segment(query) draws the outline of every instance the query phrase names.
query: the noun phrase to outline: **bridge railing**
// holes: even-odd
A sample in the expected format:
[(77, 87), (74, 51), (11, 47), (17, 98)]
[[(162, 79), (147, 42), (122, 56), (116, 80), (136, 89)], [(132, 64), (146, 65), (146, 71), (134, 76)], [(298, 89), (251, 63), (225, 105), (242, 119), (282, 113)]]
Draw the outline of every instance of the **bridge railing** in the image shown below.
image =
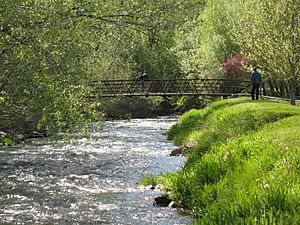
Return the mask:
[(223, 96), (227, 96), (238, 93), (245, 92), (249, 92), (251, 84), (248, 80), (220, 79), (170, 79), (168, 80), (157, 79), (153, 80), (144, 81), (144, 88), (142, 88), (140, 80), (107, 80), (95, 81), (91, 84), (93, 85), (95, 94), (99, 94), (103, 97), (126, 96), (135, 96), (148, 95), (163, 96), (186, 95), (200, 95)]
[[(274, 79), (270, 78), (264, 81), (263, 80), (262, 89), (263, 95), (271, 96), (276, 97), (289, 98), (290, 96), (290, 86), (287, 80)], [(300, 81), (296, 81), (296, 83), (294, 84), (296, 88), (296, 92), (295, 94), (296, 96), (300, 96)]]

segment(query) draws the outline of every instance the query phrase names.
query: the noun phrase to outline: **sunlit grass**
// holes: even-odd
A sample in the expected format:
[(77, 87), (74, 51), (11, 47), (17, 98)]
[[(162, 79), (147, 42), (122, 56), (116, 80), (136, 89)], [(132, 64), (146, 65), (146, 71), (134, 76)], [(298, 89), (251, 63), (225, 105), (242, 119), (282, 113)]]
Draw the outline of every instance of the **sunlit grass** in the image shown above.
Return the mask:
[(155, 186), (160, 182), (160, 178), (157, 176), (155, 176), (150, 174), (146, 174), (142, 177), (141, 181), (141, 185), (146, 186), (148, 185)]
[(192, 143), (197, 145), (189, 154), (187, 163), (182, 170), (174, 174), (167, 174), (155, 180), (164, 184), (166, 190), (171, 191), (171, 197), (183, 206), (191, 211), (194, 216), (198, 218), (197, 224), (296, 224), (300, 219), (300, 114), (300, 108), (281, 103), (261, 101), (254, 101), (235, 99), (215, 103), (203, 110), (193, 110), (183, 115), (179, 123), (170, 130), (169, 136), (178, 144)]

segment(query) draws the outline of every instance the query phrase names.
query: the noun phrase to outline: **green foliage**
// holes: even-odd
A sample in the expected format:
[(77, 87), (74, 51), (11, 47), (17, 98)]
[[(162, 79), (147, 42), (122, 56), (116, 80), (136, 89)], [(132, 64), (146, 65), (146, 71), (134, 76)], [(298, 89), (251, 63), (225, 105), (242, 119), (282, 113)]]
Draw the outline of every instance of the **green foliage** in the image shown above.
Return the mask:
[(191, 21), (188, 21), (183, 28), (179, 29), (177, 33), (177, 44), (174, 48), (180, 59), (181, 66), (184, 72), (189, 74), (193, 77), (218, 77), (222, 74), (221, 67), (222, 62), (232, 54), (239, 51), (239, 47), (233, 39), (231, 33), (234, 28), (235, 12), (239, 10), (239, 6), (236, 1), (214, 0), (209, 0), (205, 1), (202, 1), (198, 17)]
[(204, 110), (192, 110), (181, 117), (180, 122), (171, 129), (170, 135), (175, 141), (178, 137), (178, 143), (192, 143), (196, 144), (188, 156), (188, 161), (183, 170), (173, 174), (167, 174), (162, 177), (162, 182), (167, 190), (171, 190), (171, 196), (177, 201), (190, 210), (199, 219), (197, 224), (296, 224), (299, 219), (300, 201), (299, 151), (300, 127), (300, 108), (281, 103), (267, 102), (261, 101), (255, 102), (242, 99), (233, 99), (214, 103)]
[(3, 137), (0, 133), (0, 146), (6, 145), (4, 146), (10, 146), (14, 144), (13, 140), (9, 138), (5, 137)]
[(268, 1), (254, 0), (256, 1), (246, 1), (243, 5), (243, 9), (240, 22), (240, 31), (242, 31), (242, 36), (238, 35), (238, 41), (242, 43), (244, 48), (251, 57), (254, 60), (265, 69), (270, 72), (270, 75), (287, 79), (291, 77), (299, 79), (299, 68), (300, 36), (299, 15), (300, 5), (299, 1), (292, 0)]
[(154, 186), (156, 186), (159, 182), (159, 177), (149, 174), (146, 174), (141, 180), (141, 184), (145, 186), (149, 185)]
[(49, 3), (45, 1), (32, 2), (28, 1), (22, 3), (14, 1), (2, 1), (0, 18), (2, 21), (1, 44), (1, 74), (0, 81), (2, 94), (5, 100), (1, 107), (1, 128), (14, 134), (20, 132), (29, 132), (34, 129), (40, 128), (49, 132), (72, 130), (87, 121), (88, 115), (99, 118), (84, 97), (88, 91), (87, 85), (89, 80), (84, 72), (85, 68), (83, 61), (91, 47), (87, 41), (90, 35), (86, 35), (86, 39), (81, 38), (84, 32), (84, 24), (79, 24), (75, 21), (70, 19), (68, 10), (71, 3), (61, 5), (61, 1)]
[(194, 20), (188, 21), (182, 26), (177, 29), (175, 34), (174, 41), (175, 43), (172, 49), (172, 53), (177, 56), (181, 70), (186, 74), (193, 74), (198, 72), (199, 70), (199, 66), (200, 56), (198, 53), (200, 33), (199, 19), (197, 18), (192, 19)]
[(21, 1), (3, 0), (0, 4), (0, 79), (1, 95), (5, 100), (0, 106), (0, 129), (11, 133), (26, 132), (39, 128), (51, 132), (76, 130), (82, 124), (101, 120), (102, 108), (85, 99), (90, 93), (89, 82), (95, 79), (124, 79), (136, 77), (139, 71), (146, 69), (149, 71), (151, 78), (169, 78), (179, 74), (176, 57), (169, 50), (173, 43), (173, 34), (176, 28), (197, 12), (196, 3), (176, 0), (148, 2), (141, 0), (121, 1), (91, 1), (87, 3), (82, 1)]

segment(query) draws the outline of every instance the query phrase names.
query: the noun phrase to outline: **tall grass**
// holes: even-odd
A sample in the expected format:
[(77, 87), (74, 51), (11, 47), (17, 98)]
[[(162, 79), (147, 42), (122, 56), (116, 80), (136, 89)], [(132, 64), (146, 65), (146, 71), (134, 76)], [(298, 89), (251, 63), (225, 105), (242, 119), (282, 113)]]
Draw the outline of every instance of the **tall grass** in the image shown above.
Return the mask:
[(169, 136), (178, 144), (191, 144), (195, 146), (189, 154), (185, 167), (180, 171), (174, 174), (167, 174), (158, 179), (171, 193), (171, 197), (184, 207), (190, 210), (193, 215), (198, 218), (196, 224), (300, 224), (300, 108), (282, 103), (259, 101), (250, 101), (243, 99), (235, 99), (217, 102), (202, 110), (192, 110), (181, 117), (180, 122), (170, 129)]

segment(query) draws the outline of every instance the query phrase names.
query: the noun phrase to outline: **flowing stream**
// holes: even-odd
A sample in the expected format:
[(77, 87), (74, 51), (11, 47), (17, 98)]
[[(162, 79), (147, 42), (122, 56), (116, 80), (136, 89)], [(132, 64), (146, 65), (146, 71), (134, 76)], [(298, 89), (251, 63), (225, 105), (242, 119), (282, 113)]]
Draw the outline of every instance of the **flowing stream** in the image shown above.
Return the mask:
[(27, 143), (13, 147), (0, 149), (0, 224), (135, 224), (139, 225), (148, 224), (186, 224), (190, 222), (190, 218), (174, 209), (153, 205), (154, 198), (163, 194), (157, 191), (144, 188), (139, 184), (142, 177), (148, 174), (158, 175), (170, 171), (175, 171), (181, 168), (185, 160), (185, 157), (171, 157), (167, 155), (176, 147), (166, 139), (164, 134), (170, 126), (176, 122), (176, 118), (168, 117), (162, 117), (153, 119), (138, 119), (106, 122), (102, 128), (94, 131), (91, 139), (79, 138), (76, 144), (67, 144), (60, 141), (48, 139), (33, 140)]

